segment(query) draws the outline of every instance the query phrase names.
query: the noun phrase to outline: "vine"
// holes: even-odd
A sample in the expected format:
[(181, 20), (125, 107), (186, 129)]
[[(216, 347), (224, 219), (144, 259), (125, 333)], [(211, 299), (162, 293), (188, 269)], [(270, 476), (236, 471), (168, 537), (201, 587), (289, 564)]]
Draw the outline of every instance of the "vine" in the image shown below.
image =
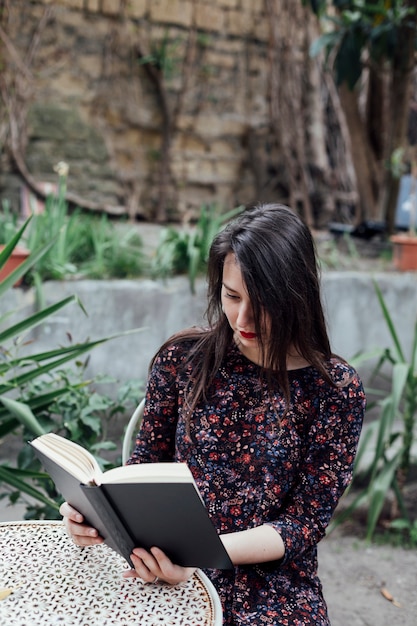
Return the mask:
[[(183, 109), (185, 95), (187, 91), (190, 78), (194, 66), (197, 40), (195, 23), (193, 19), (193, 25), (189, 31), (185, 53), (179, 74), (181, 78), (181, 87), (174, 96), (168, 89), (166, 78), (173, 70), (173, 60), (170, 56), (170, 51), (168, 43), (168, 36), (167, 32), (158, 48), (154, 48), (151, 53), (145, 51), (143, 43), (138, 39), (134, 45), (135, 53), (149, 80), (154, 87), (162, 118), (159, 166), (157, 170), (158, 186), (158, 198), (155, 213), (155, 220), (161, 223), (166, 222), (168, 217), (167, 212), (169, 189), (174, 195), (176, 186), (172, 173), (172, 154), (171, 149), (174, 136), (178, 128), (178, 121)], [(195, 12), (195, 0), (193, 0), (193, 8)], [(177, 204), (174, 198), (173, 205)]]

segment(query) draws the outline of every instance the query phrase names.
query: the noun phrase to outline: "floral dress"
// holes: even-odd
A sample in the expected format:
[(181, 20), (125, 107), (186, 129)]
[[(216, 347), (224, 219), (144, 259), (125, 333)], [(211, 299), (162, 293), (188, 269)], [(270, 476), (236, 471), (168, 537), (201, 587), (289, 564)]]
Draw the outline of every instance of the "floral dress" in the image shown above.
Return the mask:
[(168, 461), (186, 462), (191, 469), (212, 520), (219, 533), (231, 533), (268, 523), (281, 534), (286, 552), (282, 559), (254, 565), (236, 566), (232, 571), (210, 570), (206, 571), (218, 591), (223, 607), (225, 625), (329, 626), (329, 621), (317, 570), (317, 547), (340, 497), (350, 481), (365, 408), (365, 397), (360, 378), (349, 365), (337, 359), (329, 361), (329, 373), (338, 386), (331, 386), (313, 366), (290, 371), (291, 407), (284, 417), (284, 396), (278, 387), (271, 393), (260, 375), (260, 368), (241, 354), (236, 346), (232, 345), (207, 394), (207, 400), (194, 411), (188, 436), (183, 411), (184, 390), (191, 375), (184, 363), (191, 342), (178, 342), (160, 352), (150, 373), (147, 387), (145, 414), (130, 463)]

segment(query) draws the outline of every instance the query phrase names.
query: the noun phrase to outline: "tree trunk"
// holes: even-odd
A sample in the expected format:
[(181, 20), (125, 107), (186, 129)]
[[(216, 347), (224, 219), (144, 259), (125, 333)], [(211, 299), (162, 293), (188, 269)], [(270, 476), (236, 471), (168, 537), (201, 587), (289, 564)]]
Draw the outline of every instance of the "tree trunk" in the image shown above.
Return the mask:
[(386, 101), (387, 92), (386, 87), (386, 72), (380, 66), (372, 65), (369, 70), (368, 77), (366, 112), (366, 124), (368, 131), (368, 136), (373, 152), (378, 163), (382, 163), (385, 156), (384, 152), (386, 144), (386, 137), (387, 129), (385, 123), (387, 121), (386, 110), (387, 106)]
[(333, 183), (332, 170), (329, 160), (326, 142), (327, 134), (327, 127), (325, 117), (325, 105), (323, 97), (323, 78), (321, 70), (321, 64), (318, 59), (312, 59), (309, 53), (310, 44), (319, 36), (317, 25), (310, 19), (307, 30), (305, 65), (306, 69), (305, 82), (305, 129), (307, 149), (307, 161), (310, 167), (311, 177), (314, 181), (313, 198), (312, 202), (316, 209), (315, 214), (316, 227), (321, 228), (334, 219), (336, 204)]
[[(407, 134), (412, 81), (412, 73), (414, 66), (414, 51), (417, 26), (417, 0), (409, 0), (407, 5), (414, 9), (414, 13), (408, 17), (406, 24), (401, 29), (399, 35), (400, 44), (396, 46), (393, 60), (390, 105), (391, 132), (388, 141), (388, 158), (390, 158), (396, 149), (407, 149)], [(389, 167), (386, 171), (385, 188), (386, 192), (383, 202), (383, 213), (389, 235), (395, 231), (395, 222), (396, 208), (400, 181), (393, 174)]]
[[(325, 228), (331, 220), (350, 218), (357, 205), (357, 194), (355, 188), (355, 176), (347, 136), (346, 125), (339, 97), (333, 83), (323, 70), (324, 59), (310, 58), (310, 45), (319, 36), (320, 30), (319, 22), (308, 9), (284, 0), (267, 0), (266, 4), (271, 26), (271, 121), (279, 142), (279, 150), (283, 158), (289, 181), (289, 195), (302, 210), (305, 218), (311, 227)], [(296, 40), (301, 50), (297, 51)]]
[(359, 210), (355, 220), (357, 224), (365, 219), (378, 219), (377, 188), (378, 190), (375, 159), (368, 137), (366, 128), (360, 114), (358, 103), (358, 95), (356, 90), (350, 90), (346, 82), (339, 87), (339, 94), (342, 106), (345, 114), (351, 142), (352, 161), (355, 171), (359, 196)]

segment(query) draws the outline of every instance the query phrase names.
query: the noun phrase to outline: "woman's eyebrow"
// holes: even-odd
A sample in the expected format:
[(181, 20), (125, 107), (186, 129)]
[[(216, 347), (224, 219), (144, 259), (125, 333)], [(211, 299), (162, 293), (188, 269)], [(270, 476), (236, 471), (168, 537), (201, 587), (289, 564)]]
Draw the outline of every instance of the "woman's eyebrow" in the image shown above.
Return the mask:
[(235, 293), (238, 293), (237, 290), (234, 289), (229, 286), (224, 282), (222, 282), (223, 287), (227, 289), (229, 291), (231, 291)]

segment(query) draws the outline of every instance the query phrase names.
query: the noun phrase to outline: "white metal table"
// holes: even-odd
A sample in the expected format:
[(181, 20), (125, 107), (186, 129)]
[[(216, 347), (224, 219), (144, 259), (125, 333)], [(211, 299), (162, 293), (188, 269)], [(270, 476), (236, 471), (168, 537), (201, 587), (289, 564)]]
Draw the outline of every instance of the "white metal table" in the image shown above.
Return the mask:
[(148, 584), (136, 579), (124, 579), (121, 572), (128, 567), (125, 560), (105, 545), (83, 548), (76, 547), (67, 535), (62, 522), (46, 521), (0, 522), (0, 588), (11, 588), (15, 591), (0, 602), (0, 625), (5, 626), (163, 626), (222, 626), (222, 612), (218, 595), (209, 579), (199, 570), (185, 583), (173, 586), (162, 583)]

